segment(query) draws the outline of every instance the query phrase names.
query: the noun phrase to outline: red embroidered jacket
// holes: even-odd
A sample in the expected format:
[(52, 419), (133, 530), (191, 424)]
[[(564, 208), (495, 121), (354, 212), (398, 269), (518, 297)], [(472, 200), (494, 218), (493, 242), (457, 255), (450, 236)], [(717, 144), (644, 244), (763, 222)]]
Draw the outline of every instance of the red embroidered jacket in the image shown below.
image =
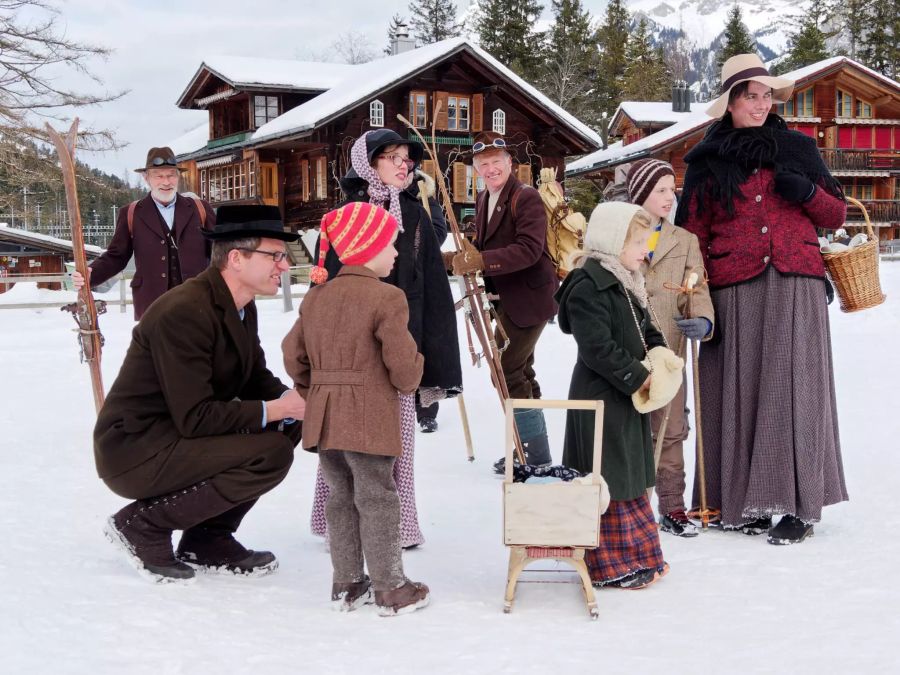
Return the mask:
[(730, 216), (720, 203), (698, 205), (694, 199), (689, 206), (688, 216), (682, 227), (698, 236), (711, 288), (720, 288), (746, 281), (760, 275), (771, 263), (782, 274), (825, 278), (825, 270), (817, 239), (816, 228), (835, 229), (845, 223), (846, 203), (819, 187), (812, 199), (803, 204), (788, 202), (775, 193), (773, 186), (774, 172), (768, 168), (756, 170), (741, 187), (744, 199), (735, 199), (734, 215)]

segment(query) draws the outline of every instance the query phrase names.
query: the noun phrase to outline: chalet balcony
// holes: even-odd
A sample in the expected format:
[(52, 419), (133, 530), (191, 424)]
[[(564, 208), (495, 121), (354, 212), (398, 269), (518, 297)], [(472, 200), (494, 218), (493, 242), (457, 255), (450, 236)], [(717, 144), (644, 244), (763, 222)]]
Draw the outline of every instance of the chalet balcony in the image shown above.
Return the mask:
[(820, 151), (825, 163), (832, 172), (900, 172), (900, 150), (867, 150), (823, 148)]
[[(865, 207), (869, 215), (871, 222), (875, 224), (884, 223), (900, 223), (900, 200), (880, 199), (882, 200), (859, 200)], [(864, 223), (864, 219), (861, 211), (852, 204), (848, 204), (846, 223)]]

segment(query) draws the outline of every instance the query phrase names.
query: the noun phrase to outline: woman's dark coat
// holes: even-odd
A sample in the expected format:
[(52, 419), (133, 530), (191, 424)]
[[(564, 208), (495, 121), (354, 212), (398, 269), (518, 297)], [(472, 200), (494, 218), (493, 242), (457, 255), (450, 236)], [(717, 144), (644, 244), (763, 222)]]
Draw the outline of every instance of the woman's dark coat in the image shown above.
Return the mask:
[[(394, 268), (385, 281), (400, 288), (405, 292), (409, 308), (409, 329), (426, 361), (420, 387), (424, 388), (437, 387), (456, 393), (462, 390), (462, 380), (455, 310), (448, 277), (441, 258), (440, 243), (447, 237), (447, 225), (442, 212), (435, 200), (430, 198), (431, 214), (426, 213), (419, 196), (415, 181), (410, 188), (400, 193), (400, 201), (404, 232), (399, 233), (396, 245), (398, 255)], [(352, 170), (340, 182), (348, 201), (368, 201), (367, 183)], [(327, 253), (325, 264), (330, 278), (334, 278), (343, 265), (332, 247)], [(420, 237), (418, 255), (414, 255), (414, 242), (417, 229)], [(317, 241), (315, 255), (318, 260), (319, 246)]]
[[(638, 414), (630, 396), (641, 387), (650, 372), (640, 363), (646, 355), (629, 304), (629, 300), (621, 283), (595, 260), (589, 259), (582, 268), (575, 269), (567, 277), (556, 296), (559, 306), (558, 322), (562, 332), (574, 335), (578, 348), (578, 354), (571, 381), (569, 399), (603, 400), (604, 404), (603, 440), (601, 473), (608, 484), (612, 500), (634, 500), (656, 483), (649, 415)], [(594, 413), (590, 411), (569, 411), (567, 417), (563, 464), (586, 473), (593, 470)], [(635, 313), (642, 326), (648, 348), (665, 345), (662, 336), (649, 319), (645, 310), (632, 298)]]

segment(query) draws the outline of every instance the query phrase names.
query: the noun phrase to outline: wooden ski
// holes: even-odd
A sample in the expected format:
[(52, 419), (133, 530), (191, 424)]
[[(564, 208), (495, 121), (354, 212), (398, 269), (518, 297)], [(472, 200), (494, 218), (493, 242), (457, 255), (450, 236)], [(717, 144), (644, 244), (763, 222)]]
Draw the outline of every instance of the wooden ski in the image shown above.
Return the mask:
[[(505, 401), (510, 398), (500, 359), (502, 353), (508, 346), (509, 341), (499, 322), (495, 322), (504, 346), (498, 346), (493, 329), (493, 321), (496, 317), (487, 299), (483, 288), (478, 285), (476, 272), (463, 275), (463, 296), (461, 300), (467, 319), (467, 333), (473, 365), (479, 365), (482, 357), (487, 361), (493, 386), (497, 392), (505, 413)], [(435, 165), (435, 178), (439, 194), (444, 206), (444, 210), (457, 252), (463, 251), (463, 236), (456, 220), (451, 198), (440, 167), (436, 143), (429, 144), (415, 126), (401, 114), (397, 114), (397, 118), (409, 128), (419, 140)], [(514, 427), (515, 454), (521, 464), (526, 464), (524, 447), (517, 431)], [(480, 354), (476, 353), (471, 335), (468, 331), (469, 326), (474, 330), (481, 350)], [(442, 105), (438, 101), (433, 117), (435, 121)], [(432, 126), (432, 139), (436, 138), (434, 120)]]
[(54, 144), (60, 163), (66, 195), (73, 248), (73, 255), (76, 269), (86, 281), (79, 293), (78, 301), (65, 306), (61, 310), (71, 312), (76, 323), (82, 362), (87, 362), (90, 370), (95, 407), (98, 413), (103, 405), (105, 393), (102, 381), (101, 356), (104, 339), (99, 329), (98, 316), (106, 311), (105, 301), (94, 301), (88, 282), (88, 274), (81, 217), (78, 200), (76, 180), (75, 150), (79, 120), (75, 118), (68, 132), (64, 137), (52, 128), (49, 123), (45, 125), (50, 139)]

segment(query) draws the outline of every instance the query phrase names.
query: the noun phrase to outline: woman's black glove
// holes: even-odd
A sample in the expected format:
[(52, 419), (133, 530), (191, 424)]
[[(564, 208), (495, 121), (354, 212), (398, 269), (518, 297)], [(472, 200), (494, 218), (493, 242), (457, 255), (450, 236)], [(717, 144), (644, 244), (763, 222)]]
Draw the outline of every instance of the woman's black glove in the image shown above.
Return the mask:
[(815, 193), (816, 187), (814, 183), (801, 174), (788, 171), (780, 171), (775, 174), (774, 181), (774, 189), (776, 193), (789, 202), (804, 203), (810, 200)]

